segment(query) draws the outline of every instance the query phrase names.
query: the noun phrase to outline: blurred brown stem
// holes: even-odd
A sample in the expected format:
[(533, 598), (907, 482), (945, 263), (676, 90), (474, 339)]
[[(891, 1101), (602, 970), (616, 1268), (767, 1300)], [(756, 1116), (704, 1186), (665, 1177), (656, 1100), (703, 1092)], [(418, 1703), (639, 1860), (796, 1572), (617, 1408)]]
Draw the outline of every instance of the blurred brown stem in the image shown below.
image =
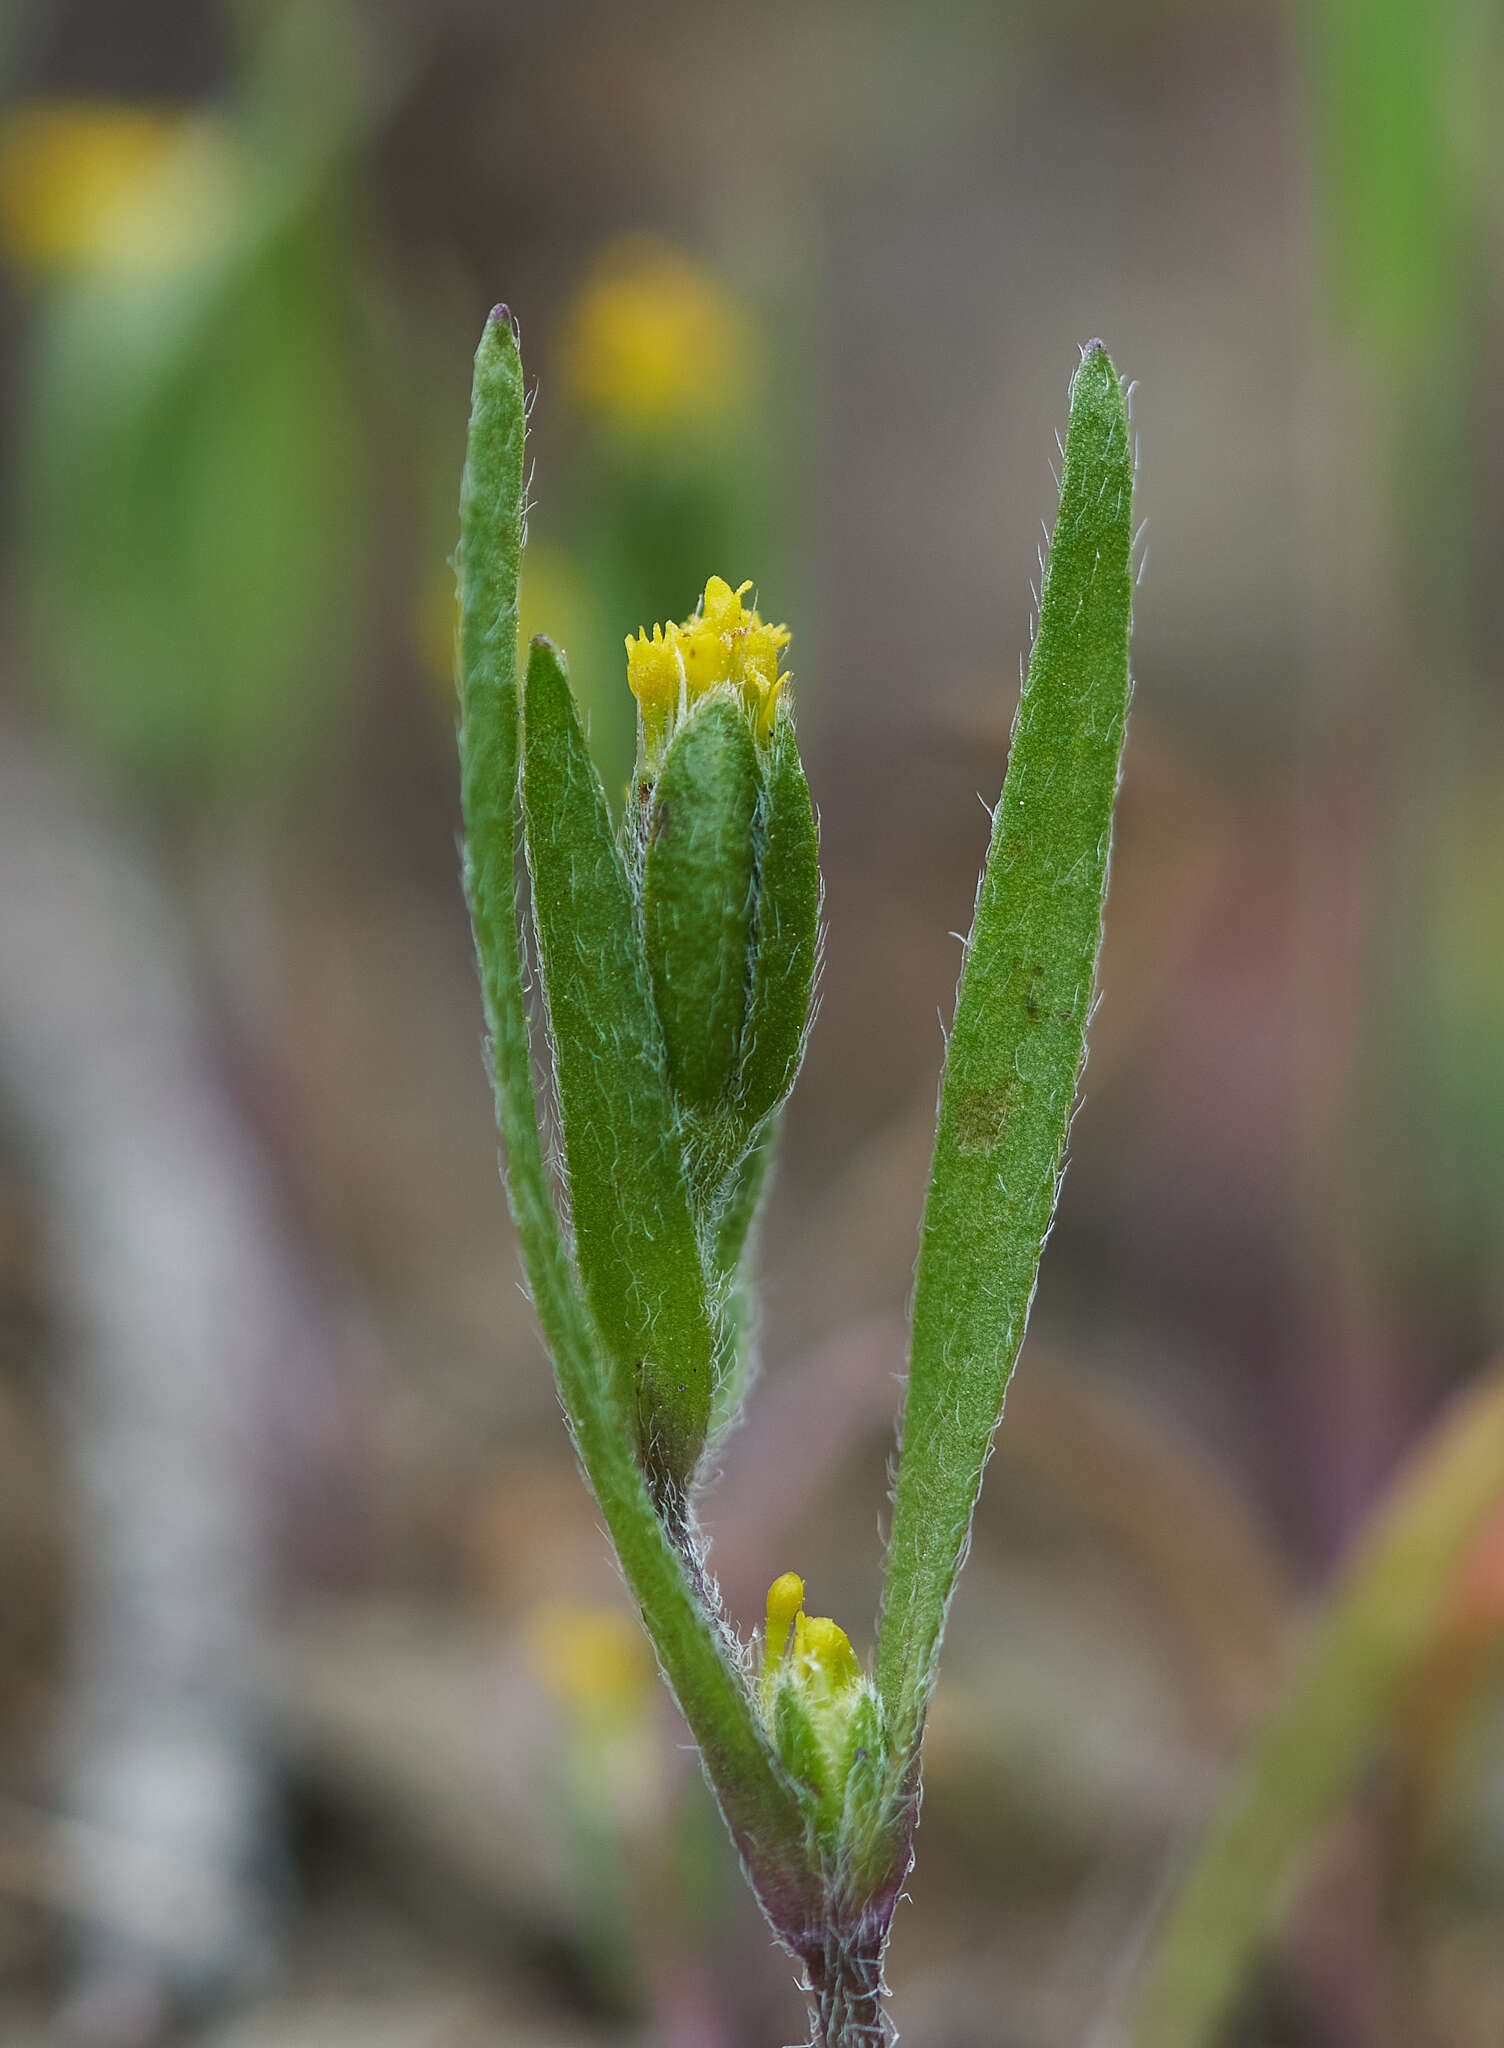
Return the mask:
[(84, 1927), (75, 2012), (94, 2038), (136, 2038), (151, 2027), (122, 2017), (241, 1989), (264, 1971), (269, 1952), (270, 1772), (253, 1700), (268, 1542), (254, 1461), (256, 1408), (272, 1364), (291, 1340), (289, 1261), (268, 1200), (261, 1156), (226, 1093), (195, 990), (192, 951), (141, 833), (64, 767), (6, 733), (0, 781), (0, 1041), (5, 1084), (47, 1188), (52, 1293), (71, 1351), (63, 1392), (65, 1435), (80, 1531), (64, 1796), (72, 1824), (61, 1831), (57, 1894)]

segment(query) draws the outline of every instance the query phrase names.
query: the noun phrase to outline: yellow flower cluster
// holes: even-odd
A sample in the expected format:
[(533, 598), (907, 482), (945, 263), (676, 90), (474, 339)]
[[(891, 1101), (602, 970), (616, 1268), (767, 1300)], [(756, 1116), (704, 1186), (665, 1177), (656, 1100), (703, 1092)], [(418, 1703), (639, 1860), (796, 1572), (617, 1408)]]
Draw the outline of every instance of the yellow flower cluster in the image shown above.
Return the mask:
[(675, 720), (699, 698), (717, 687), (731, 685), (739, 691), (761, 737), (771, 732), (781, 689), (787, 678), (780, 671), (780, 656), (792, 637), (787, 626), (764, 623), (757, 611), (742, 604), (750, 580), (733, 589), (723, 578), (710, 577), (697, 612), (682, 623), (655, 626), (627, 638), (628, 683), (641, 709), (647, 760), (655, 764)]

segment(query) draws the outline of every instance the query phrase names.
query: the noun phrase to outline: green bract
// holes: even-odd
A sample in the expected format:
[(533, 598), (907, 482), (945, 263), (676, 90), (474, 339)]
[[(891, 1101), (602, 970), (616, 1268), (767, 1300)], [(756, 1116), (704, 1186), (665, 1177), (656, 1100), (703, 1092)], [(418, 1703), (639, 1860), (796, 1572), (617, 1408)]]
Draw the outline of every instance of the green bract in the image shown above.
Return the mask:
[(642, 887), (644, 935), (674, 1092), (684, 1108), (711, 1112), (725, 1101), (734, 1080), (747, 1005), (748, 959), (753, 914), (754, 826), (760, 796), (756, 746), (743, 711), (729, 695), (716, 695), (700, 704), (676, 732), (653, 790)]
[(820, 895), (817, 833), (810, 793), (798, 751), (791, 719), (779, 717), (766, 752), (759, 869), (762, 884), (754, 908), (754, 943), (738, 1085), (738, 1109), (747, 1126), (757, 1125), (790, 1091), (801, 1059), (815, 973)]
[[(871, 1676), (833, 1620), (806, 1617), (797, 1575), (774, 1579), (761, 1678), (755, 1683), (703, 1567), (693, 1508), (707, 1441), (734, 1421), (747, 1370), (747, 1258), (779, 1112), (797, 1074), (811, 1012), (820, 904), (817, 833), (780, 655), (789, 638), (714, 576), (695, 615), (628, 642), (628, 675), (639, 706), (638, 774), (619, 835), (589, 755), (560, 654), (535, 640), (519, 694), (515, 650), (524, 471), (524, 391), (515, 328), (498, 307), (479, 347), (461, 513), (461, 755), (466, 883), (482, 976), (510, 1198), (535, 1303), (583, 1466), (749, 1877), (778, 1937), (804, 1966), (817, 2044), (887, 2040), (881, 1957), (912, 1851), (924, 1713), (991, 1437), (1021, 1341), (1060, 1179), (1092, 1001), (1128, 690), (1132, 465), (1122, 390), (1104, 349), (1091, 343), (1074, 380), (1058, 519), (1041, 612), (967, 954), (946, 1068), (916, 1286), (913, 1349), (881, 1628)], [(563, 1152), (558, 1202), (545, 1170), (523, 991), (519, 840), (531, 875), (529, 926), (541, 974)]]

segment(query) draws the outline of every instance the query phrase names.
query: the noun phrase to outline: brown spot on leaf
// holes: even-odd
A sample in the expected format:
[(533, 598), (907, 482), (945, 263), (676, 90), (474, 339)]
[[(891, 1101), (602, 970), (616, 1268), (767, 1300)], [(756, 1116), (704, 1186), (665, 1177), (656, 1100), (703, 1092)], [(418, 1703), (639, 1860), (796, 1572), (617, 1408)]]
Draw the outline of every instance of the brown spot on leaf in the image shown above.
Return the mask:
[(1017, 1077), (1013, 1076), (997, 1087), (971, 1091), (960, 1097), (956, 1105), (954, 1131), (957, 1148), (964, 1155), (990, 1152), (1001, 1142), (1008, 1119), (1016, 1103), (1019, 1085)]

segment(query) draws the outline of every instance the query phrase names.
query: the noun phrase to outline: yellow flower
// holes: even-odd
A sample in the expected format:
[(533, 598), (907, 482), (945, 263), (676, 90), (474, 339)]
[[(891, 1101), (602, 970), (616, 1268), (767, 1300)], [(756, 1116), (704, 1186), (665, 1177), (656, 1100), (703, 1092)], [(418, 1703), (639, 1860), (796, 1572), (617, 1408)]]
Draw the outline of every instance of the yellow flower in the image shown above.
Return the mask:
[(628, 236), (609, 244), (599, 257), (571, 311), (566, 336), (565, 375), (573, 395), (588, 408), (629, 427), (648, 427), (704, 417), (724, 409), (740, 395), (746, 384), (747, 337), (739, 309), (712, 276), (676, 250), (652, 237)]
[(170, 270), (204, 255), (220, 239), (233, 202), (237, 168), (228, 132), (213, 116), (105, 100), (39, 100), (15, 109), (0, 120), (0, 246), (14, 264), (45, 271), (104, 266), (131, 272)]
[(761, 738), (771, 733), (780, 693), (788, 677), (780, 672), (780, 656), (792, 637), (787, 626), (766, 624), (755, 609), (746, 609), (742, 598), (752, 587), (750, 580), (733, 589), (723, 578), (709, 578), (698, 611), (680, 624), (657, 625), (627, 638), (628, 682), (642, 713), (645, 755), (655, 765), (674, 723), (695, 701), (717, 687), (730, 685), (738, 690)]

